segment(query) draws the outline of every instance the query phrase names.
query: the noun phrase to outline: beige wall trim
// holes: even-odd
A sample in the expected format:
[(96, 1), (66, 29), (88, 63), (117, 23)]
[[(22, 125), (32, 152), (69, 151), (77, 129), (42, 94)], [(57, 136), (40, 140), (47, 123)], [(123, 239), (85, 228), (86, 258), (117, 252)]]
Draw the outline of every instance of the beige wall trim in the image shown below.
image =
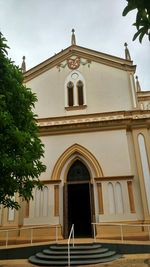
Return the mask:
[(99, 210), (99, 214), (104, 214), (103, 201), (102, 188), (102, 184), (101, 183), (97, 183), (97, 187), (98, 197), (98, 202)]
[(68, 111), (75, 110), (82, 110), (88, 107), (86, 106), (88, 105), (81, 105), (77, 106), (69, 106), (64, 108)]
[(139, 98), (138, 96), (138, 101), (149, 101), (150, 100), (150, 96), (140, 96)]
[(109, 129), (106, 125), (106, 127), (98, 126), (95, 125), (95, 127), (90, 124), (87, 124), (83, 125), (76, 125), (70, 126), (72, 125), (67, 126), (49, 127), (44, 127), (40, 128), (39, 133), (40, 136), (57, 135), (77, 133), (94, 132), (99, 131), (116, 130), (124, 129), (128, 126), (122, 126), (122, 127), (118, 125), (118, 127), (113, 126), (109, 126)]
[(54, 216), (59, 216), (59, 185), (54, 185)]
[(73, 133), (78, 132), (85, 132), (105, 130), (109, 130), (128, 129), (146, 127), (150, 127), (150, 110), (136, 110), (132, 111), (124, 111), (116, 112), (102, 113), (83, 115), (71, 116), (39, 119), (38, 121), (39, 131), (41, 136), (48, 135)]
[(52, 135), (69, 134), (76, 133), (87, 132), (106, 131), (113, 130), (128, 129), (126, 130), (139, 129), (144, 127), (146, 128), (150, 128), (150, 119), (138, 119), (138, 118), (134, 120), (121, 120), (102, 122), (97, 122), (81, 123), (77, 123), (66, 125), (48, 126), (40, 127), (39, 130), (39, 135), (42, 136)]
[(136, 211), (135, 210), (134, 197), (133, 192), (132, 181), (127, 181), (128, 191), (129, 197), (130, 209), (131, 213), (135, 213)]
[(52, 117), (44, 118), (40, 118), (37, 120), (38, 126), (51, 126), (63, 124), (69, 124), (74, 123), (93, 122), (115, 120), (137, 119), (135, 120), (139, 119), (150, 118), (150, 110), (142, 110), (138, 109), (140, 110), (119, 111), (106, 112), (90, 114), (75, 115), (67, 116)]
[(42, 182), (45, 184), (60, 184), (61, 182), (61, 180), (57, 180), (57, 178), (54, 182), (54, 180), (43, 180)]
[(78, 144), (75, 144), (70, 147), (60, 156), (55, 165), (52, 173), (51, 180), (55, 180), (53, 181), (60, 179), (61, 172), (64, 166), (67, 161), (73, 154), (78, 153), (84, 157), (90, 163), (94, 170), (97, 177), (99, 177), (103, 176), (103, 173), (101, 168), (97, 160), (92, 153), (82, 146)]
[(133, 108), (136, 108), (137, 106), (137, 101), (138, 103), (137, 98), (137, 96), (135, 86), (134, 77), (133, 73), (129, 73), (128, 75), (129, 75), (130, 86), (131, 90), (132, 100), (133, 104)]
[(94, 179), (97, 183), (101, 181), (106, 181), (110, 180), (108, 181), (113, 180), (131, 180), (135, 177), (132, 175), (127, 175), (123, 176), (111, 176), (103, 177), (105, 176), (101, 177), (95, 177)]
[(24, 218), (28, 218), (29, 216), (29, 202), (26, 201), (24, 204)]
[(144, 219), (145, 221), (150, 220), (150, 215), (148, 211), (148, 206), (146, 194), (146, 191), (144, 179), (142, 165), (140, 153), (138, 141), (138, 135), (141, 134), (144, 136), (145, 140), (146, 150), (148, 151), (147, 156), (148, 154), (148, 160), (150, 163), (149, 153), (150, 155), (150, 140), (149, 133), (147, 129), (143, 128), (144, 129), (135, 129), (132, 131), (134, 144), (135, 153), (137, 165), (138, 174), (139, 178), (141, 193), (142, 205), (143, 209), (143, 213)]
[(150, 97), (150, 91), (139, 91), (141, 92), (137, 92), (137, 95), (139, 100), (143, 99), (147, 100), (148, 99), (149, 101)]

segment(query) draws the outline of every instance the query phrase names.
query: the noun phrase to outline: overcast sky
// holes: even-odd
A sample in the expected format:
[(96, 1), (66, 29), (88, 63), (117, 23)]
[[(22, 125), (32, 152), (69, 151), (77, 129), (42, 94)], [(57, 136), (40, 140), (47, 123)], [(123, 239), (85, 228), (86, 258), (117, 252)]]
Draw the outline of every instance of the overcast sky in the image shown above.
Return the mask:
[(144, 39), (141, 45), (138, 40), (133, 42), (132, 39), (136, 29), (132, 25), (135, 19), (136, 12), (132, 11), (126, 17), (122, 17), (122, 12), (127, 3), (126, 0), (0, 0), (0, 30), (8, 41), (8, 44), (11, 49), (9, 52), (9, 56), (14, 60), (17, 65), (21, 65), (23, 54), (26, 58), (27, 70), (40, 63), (71, 44), (71, 29), (74, 28), (75, 30), (77, 45), (82, 46), (102, 52), (121, 57), (124, 57), (124, 42), (127, 42), (130, 51), (131, 57), (137, 67), (136, 73), (139, 77), (140, 84), (143, 90), (150, 90), (150, 43), (146, 37)]

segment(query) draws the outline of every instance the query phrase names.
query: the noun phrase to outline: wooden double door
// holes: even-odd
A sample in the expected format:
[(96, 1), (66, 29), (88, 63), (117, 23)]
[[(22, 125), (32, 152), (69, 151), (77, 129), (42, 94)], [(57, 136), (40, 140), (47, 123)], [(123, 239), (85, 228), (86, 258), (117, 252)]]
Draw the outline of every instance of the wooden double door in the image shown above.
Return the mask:
[(92, 227), (91, 223), (93, 222), (94, 214), (94, 205), (93, 188), (93, 184), (91, 184), (90, 179), (89, 173), (87, 173), (88, 170), (85, 171), (85, 167), (82, 162), (76, 161), (72, 167), (70, 172), (68, 172), (67, 180), (65, 184), (64, 185), (64, 197), (63, 202), (64, 200), (63, 210), (64, 222), (63, 220), (64, 228), (64, 237), (67, 238), (69, 234), (72, 224), (74, 224), (75, 237), (92, 237)]

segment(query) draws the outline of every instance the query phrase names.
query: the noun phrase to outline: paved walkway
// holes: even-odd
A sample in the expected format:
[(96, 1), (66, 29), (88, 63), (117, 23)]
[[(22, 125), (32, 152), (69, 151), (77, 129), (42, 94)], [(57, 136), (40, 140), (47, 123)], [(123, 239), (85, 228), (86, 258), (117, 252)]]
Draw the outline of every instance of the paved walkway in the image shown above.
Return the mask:
[[(150, 267), (150, 254), (134, 254), (130, 255), (125, 255), (121, 258), (115, 261), (109, 263), (92, 265), (88, 265), (88, 267)], [(34, 267), (37, 265), (30, 264), (26, 259), (24, 260), (1, 260), (0, 263), (0, 267)]]

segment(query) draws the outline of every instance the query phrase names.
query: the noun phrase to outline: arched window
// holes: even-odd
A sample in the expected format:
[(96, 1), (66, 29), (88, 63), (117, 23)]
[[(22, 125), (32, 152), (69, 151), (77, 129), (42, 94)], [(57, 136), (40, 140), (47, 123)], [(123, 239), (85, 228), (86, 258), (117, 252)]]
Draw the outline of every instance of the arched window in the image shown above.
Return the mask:
[(90, 176), (89, 172), (87, 168), (80, 160), (76, 160), (72, 165), (69, 170), (67, 176), (67, 181), (88, 181), (90, 180)]
[(116, 209), (117, 213), (123, 213), (124, 210), (123, 205), (123, 201), (122, 190), (121, 185), (118, 181), (115, 186), (115, 191), (116, 195), (115, 193), (116, 199)]
[[(86, 107), (86, 89), (84, 77), (82, 75), (79, 71), (75, 70), (76, 71), (72, 71), (66, 78), (65, 83), (65, 105), (66, 109), (70, 107), (75, 107), (76, 110), (77, 108), (77, 107), (82, 109)], [(72, 108), (71, 109), (72, 111)]]
[(108, 184), (108, 191), (109, 205), (109, 213), (111, 214), (115, 214), (115, 210), (116, 212), (115, 207), (115, 201), (114, 190), (113, 185), (110, 181)]
[(80, 79), (77, 83), (77, 89), (78, 99), (78, 103), (79, 105), (83, 105), (84, 104), (83, 93), (83, 83)]
[(68, 106), (73, 106), (74, 104), (74, 91), (73, 93), (74, 87), (74, 85), (70, 80), (67, 85), (68, 95)]

